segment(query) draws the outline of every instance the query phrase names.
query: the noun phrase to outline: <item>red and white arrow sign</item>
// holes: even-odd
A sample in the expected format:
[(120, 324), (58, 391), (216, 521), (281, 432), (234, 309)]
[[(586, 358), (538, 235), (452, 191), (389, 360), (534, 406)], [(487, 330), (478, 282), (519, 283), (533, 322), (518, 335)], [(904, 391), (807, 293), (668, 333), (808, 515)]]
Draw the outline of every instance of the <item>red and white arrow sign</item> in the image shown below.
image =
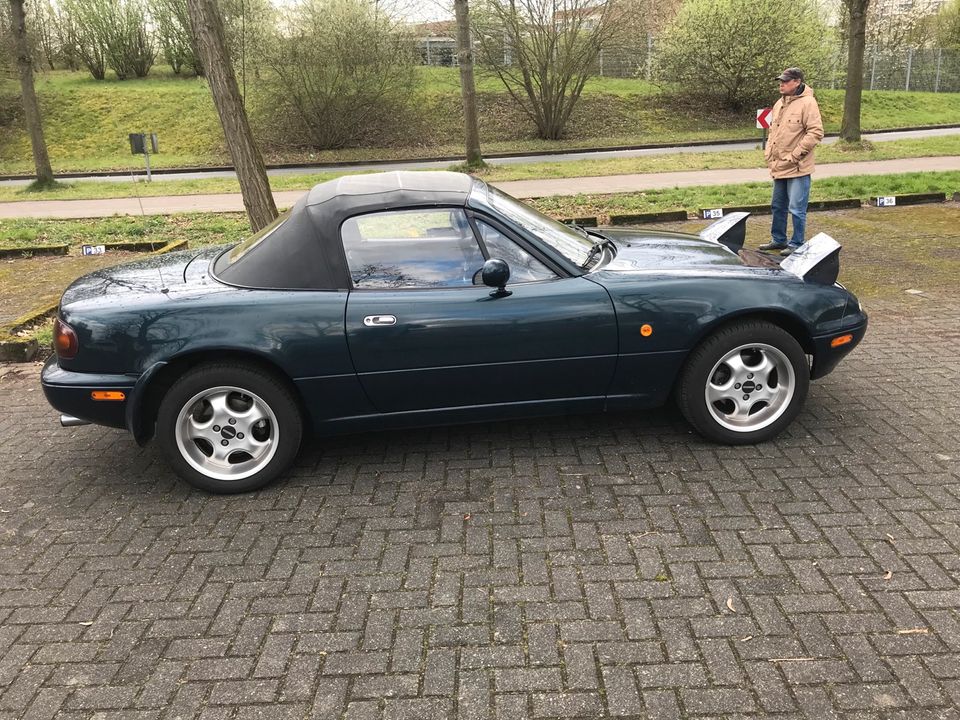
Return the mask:
[(761, 108), (756, 111), (756, 127), (760, 129), (769, 129), (770, 125), (770, 115), (772, 111), (772, 108)]

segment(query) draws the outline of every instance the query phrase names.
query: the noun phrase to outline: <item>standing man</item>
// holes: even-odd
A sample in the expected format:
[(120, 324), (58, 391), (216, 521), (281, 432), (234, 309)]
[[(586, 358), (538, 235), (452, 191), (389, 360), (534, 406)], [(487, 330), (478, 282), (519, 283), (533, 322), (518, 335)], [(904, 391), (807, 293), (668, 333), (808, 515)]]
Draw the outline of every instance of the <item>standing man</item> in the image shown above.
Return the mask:
[[(760, 250), (779, 251), (781, 256), (788, 256), (803, 244), (811, 180), (811, 174), (814, 170), (814, 148), (824, 136), (820, 111), (811, 88), (804, 84), (804, 73), (798, 68), (793, 67), (785, 70), (777, 77), (781, 97), (772, 108), (769, 138), (765, 151), (765, 158), (773, 180), (771, 242), (761, 246)], [(793, 235), (787, 243), (787, 212), (792, 216)]]

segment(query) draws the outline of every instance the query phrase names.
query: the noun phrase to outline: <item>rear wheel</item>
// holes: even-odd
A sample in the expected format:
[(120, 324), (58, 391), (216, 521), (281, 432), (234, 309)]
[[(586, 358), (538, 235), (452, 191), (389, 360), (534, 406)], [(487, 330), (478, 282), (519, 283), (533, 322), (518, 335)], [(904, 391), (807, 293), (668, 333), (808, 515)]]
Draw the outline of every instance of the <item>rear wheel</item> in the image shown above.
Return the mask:
[(201, 365), (189, 371), (174, 383), (161, 402), (157, 420), (157, 437), (164, 455), (177, 473), (193, 486), (215, 493), (237, 493), (261, 488), (273, 480), (293, 462), (299, 448), (302, 434), (302, 421), (296, 401), (287, 386), (273, 375), (252, 366), (216, 363)]
[(809, 388), (809, 369), (803, 349), (794, 337), (780, 327), (764, 321), (743, 321), (722, 329), (702, 342), (691, 354), (681, 376), (678, 398), (681, 411), (699, 433), (710, 440), (727, 444), (752, 444), (772, 439), (792, 422), (801, 409)]

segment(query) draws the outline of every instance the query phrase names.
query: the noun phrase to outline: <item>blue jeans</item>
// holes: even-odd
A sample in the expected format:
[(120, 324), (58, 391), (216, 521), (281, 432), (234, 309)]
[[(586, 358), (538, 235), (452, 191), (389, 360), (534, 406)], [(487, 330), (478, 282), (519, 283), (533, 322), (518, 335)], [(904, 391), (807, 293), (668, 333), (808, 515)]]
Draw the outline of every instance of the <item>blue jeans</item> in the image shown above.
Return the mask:
[(787, 212), (792, 216), (793, 236), (788, 244), (795, 249), (804, 243), (806, 217), (811, 181), (811, 175), (785, 179), (774, 179), (771, 207), (773, 216), (771, 232), (772, 242), (781, 245), (787, 244)]

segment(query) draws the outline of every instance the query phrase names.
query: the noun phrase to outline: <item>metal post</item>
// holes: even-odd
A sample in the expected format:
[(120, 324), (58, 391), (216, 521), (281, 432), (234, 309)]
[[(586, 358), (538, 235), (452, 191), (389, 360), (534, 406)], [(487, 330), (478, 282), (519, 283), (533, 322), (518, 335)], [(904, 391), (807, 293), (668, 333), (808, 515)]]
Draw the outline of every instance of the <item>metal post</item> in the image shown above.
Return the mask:
[(910, 90), (910, 85), (912, 66), (913, 50), (911, 47), (908, 51), (907, 66), (906, 75), (905, 90), (908, 91)]
[(645, 79), (649, 82), (652, 76), (652, 61), (653, 41), (653, 37), (651, 33), (647, 33), (647, 51), (645, 73)]
[(938, 56), (936, 70), (935, 83), (934, 92), (939, 92), (939, 88), (941, 72), (942, 62), (942, 56), (943, 50), (941, 47), (938, 51)]
[(145, 145), (145, 150), (144, 154), (146, 166), (146, 176), (147, 182), (151, 182), (151, 173), (149, 157), (149, 152), (147, 151)]

